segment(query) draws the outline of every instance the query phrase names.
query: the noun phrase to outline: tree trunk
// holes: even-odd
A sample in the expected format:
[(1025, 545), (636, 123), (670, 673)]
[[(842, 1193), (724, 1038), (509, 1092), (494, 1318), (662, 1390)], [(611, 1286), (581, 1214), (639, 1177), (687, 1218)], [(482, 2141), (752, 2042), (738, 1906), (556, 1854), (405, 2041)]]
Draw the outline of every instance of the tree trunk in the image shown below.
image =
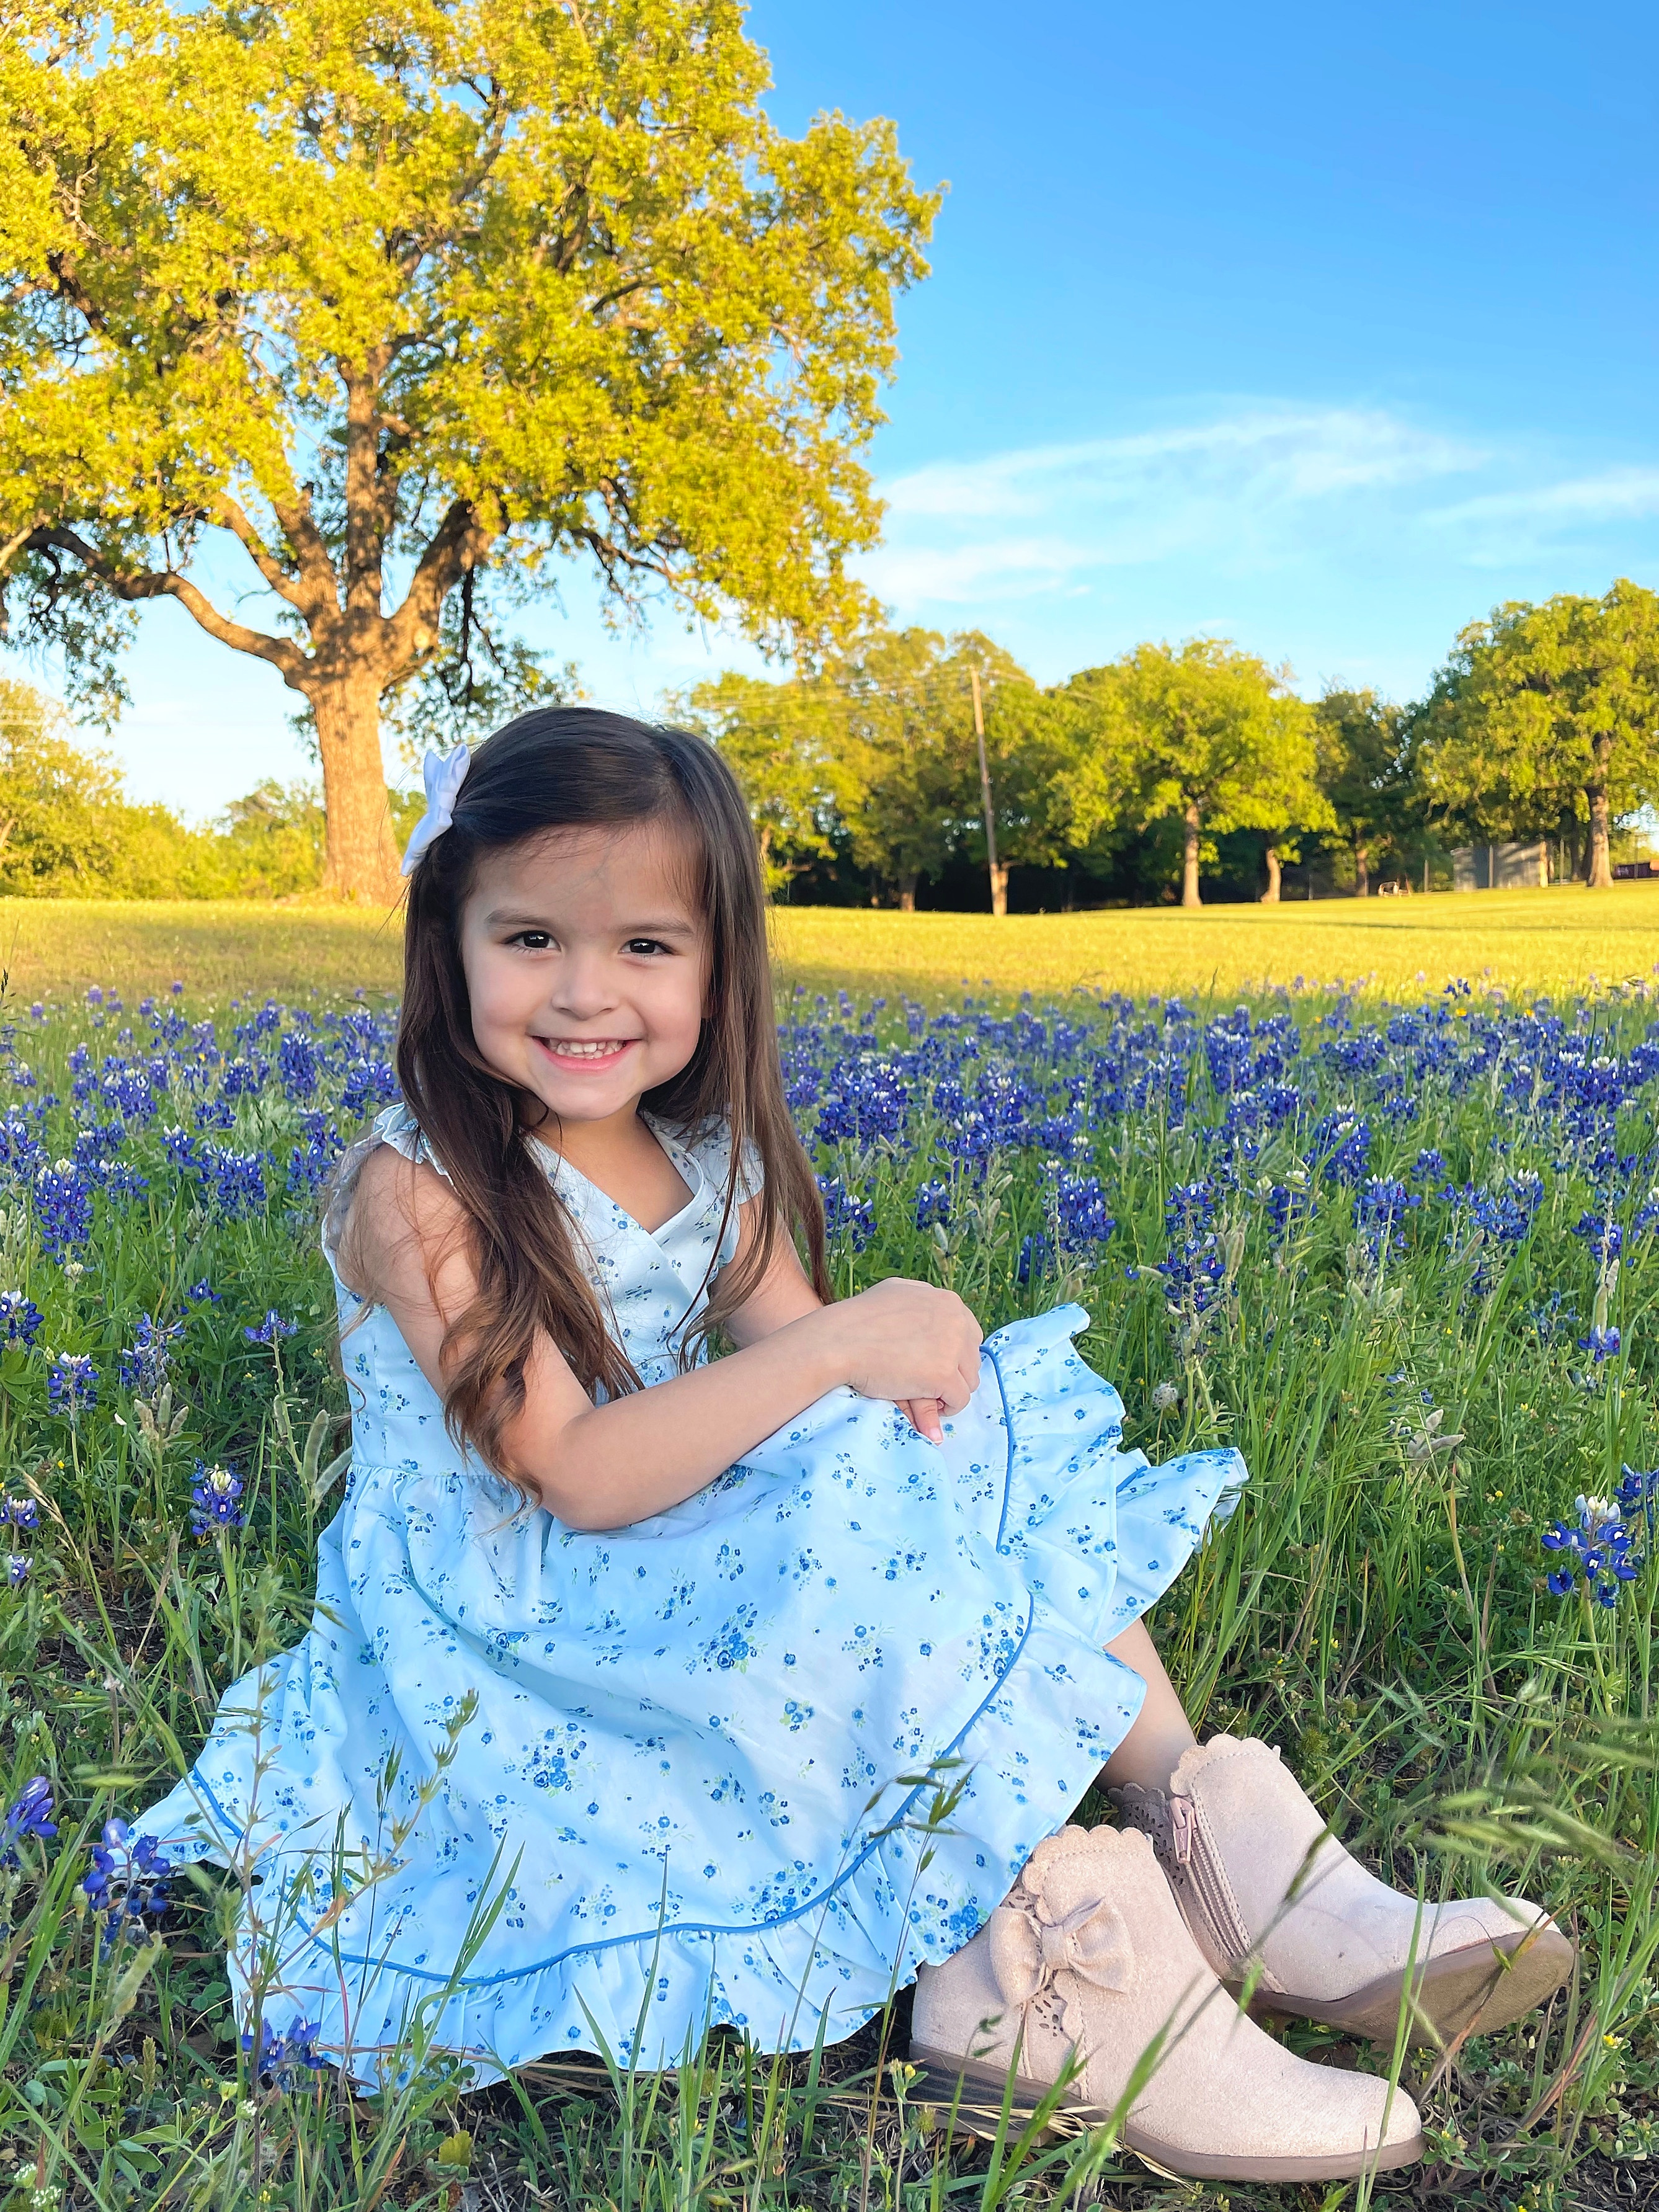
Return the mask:
[(1610, 888), (1613, 883), (1610, 858), (1610, 809), (1607, 791), (1604, 787), (1588, 793), (1590, 817), (1587, 884), (1589, 888)]
[(1277, 903), (1280, 902), (1281, 888), (1281, 862), (1277, 845), (1269, 842), (1264, 852), (1267, 872), (1267, 884), (1260, 901), (1264, 903)]
[(918, 877), (916, 872), (913, 872), (899, 877), (899, 911), (911, 913), (915, 912), (915, 898)]
[(392, 827), (380, 744), (379, 686), (374, 676), (352, 672), (311, 696), (322, 763), (327, 824), (324, 885), (337, 896), (384, 904), (395, 902), (400, 892), (399, 857)]
[(1356, 840), (1354, 849), (1356, 872), (1356, 896), (1362, 899), (1369, 896), (1369, 858), (1367, 844)]
[(1184, 811), (1183, 881), (1182, 904), (1184, 908), (1195, 908), (1201, 905), (1199, 884), (1199, 860), (1201, 819), (1197, 803), (1189, 801)]
[(993, 916), (1006, 916), (1007, 909), (1007, 889), (1009, 868), (1005, 863), (990, 867), (990, 878)]

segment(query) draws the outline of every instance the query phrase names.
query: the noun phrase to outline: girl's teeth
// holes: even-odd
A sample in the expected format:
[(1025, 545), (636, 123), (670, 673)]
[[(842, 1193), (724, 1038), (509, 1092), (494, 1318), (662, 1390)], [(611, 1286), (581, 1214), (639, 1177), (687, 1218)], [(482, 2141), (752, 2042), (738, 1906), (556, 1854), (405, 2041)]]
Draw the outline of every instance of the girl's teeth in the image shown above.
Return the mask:
[(626, 1040), (611, 1040), (589, 1042), (550, 1042), (550, 1050), (562, 1056), (599, 1057), (613, 1054)]

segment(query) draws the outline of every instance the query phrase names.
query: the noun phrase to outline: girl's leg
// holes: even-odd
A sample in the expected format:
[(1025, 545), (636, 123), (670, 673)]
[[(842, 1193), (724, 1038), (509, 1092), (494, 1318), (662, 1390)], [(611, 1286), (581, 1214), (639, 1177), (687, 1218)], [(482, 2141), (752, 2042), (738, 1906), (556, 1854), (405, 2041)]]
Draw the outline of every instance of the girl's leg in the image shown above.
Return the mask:
[(1144, 1789), (1166, 1790), (1181, 1756), (1196, 1740), (1177, 1694), (1163, 1666), (1144, 1622), (1139, 1620), (1106, 1646), (1107, 1651), (1143, 1678), (1147, 1687), (1142, 1708), (1124, 1739), (1113, 1752), (1102, 1771), (1102, 1780), (1111, 1788), (1133, 1784)]

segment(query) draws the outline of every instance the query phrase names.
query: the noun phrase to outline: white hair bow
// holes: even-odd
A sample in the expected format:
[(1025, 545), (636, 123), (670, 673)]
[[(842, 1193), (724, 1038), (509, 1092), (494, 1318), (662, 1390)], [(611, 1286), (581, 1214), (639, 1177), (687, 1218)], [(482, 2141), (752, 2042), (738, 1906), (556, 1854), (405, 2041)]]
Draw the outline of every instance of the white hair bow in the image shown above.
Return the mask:
[(428, 750), (422, 763), (427, 803), (426, 811), (411, 833), (401, 865), (401, 873), (407, 878), (428, 847), (452, 826), (455, 805), (470, 766), (471, 754), (464, 744), (447, 756)]

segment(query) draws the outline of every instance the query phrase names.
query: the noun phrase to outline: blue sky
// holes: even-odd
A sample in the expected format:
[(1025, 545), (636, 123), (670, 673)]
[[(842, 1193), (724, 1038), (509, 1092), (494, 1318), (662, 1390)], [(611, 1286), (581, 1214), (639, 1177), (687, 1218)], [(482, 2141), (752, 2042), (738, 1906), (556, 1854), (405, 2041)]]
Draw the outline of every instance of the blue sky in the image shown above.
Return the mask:
[[(775, 118), (793, 131), (819, 107), (892, 115), (920, 180), (951, 184), (935, 237), (933, 278), (901, 303), (902, 359), (872, 462), (890, 507), (886, 539), (865, 571), (900, 621), (988, 629), (1047, 682), (1154, 637), (1222, 634), (1291, 668), (1306, 691), (1336, 678), (1413, 696), (1465, 623), (1503, 599), (1602, 589), (1620, 573), (1659, 584), (1659, 471), (1655, 276), (1659, 21), (1648, 9), (1395, 4), (1389, 8), (1051, 5), (1012, 15), (981, 0), (757, 0), (750, 23), (773, 59)], [(200, 637), (178, 609), (150, 611), (129, 668), (136, 705), (114, 735), (136, 790), (204, 815), (263, 775), (302, 772), (280, 681)], [(595, 699), (648, 712), (665, 689), (751, 659), (739, 640), (688, 635), (671, 620), (630, 645), (605, 635), (593, 594), (572, 574), (563, 609), (526, 625), (535, 641), (579, 662)]]

